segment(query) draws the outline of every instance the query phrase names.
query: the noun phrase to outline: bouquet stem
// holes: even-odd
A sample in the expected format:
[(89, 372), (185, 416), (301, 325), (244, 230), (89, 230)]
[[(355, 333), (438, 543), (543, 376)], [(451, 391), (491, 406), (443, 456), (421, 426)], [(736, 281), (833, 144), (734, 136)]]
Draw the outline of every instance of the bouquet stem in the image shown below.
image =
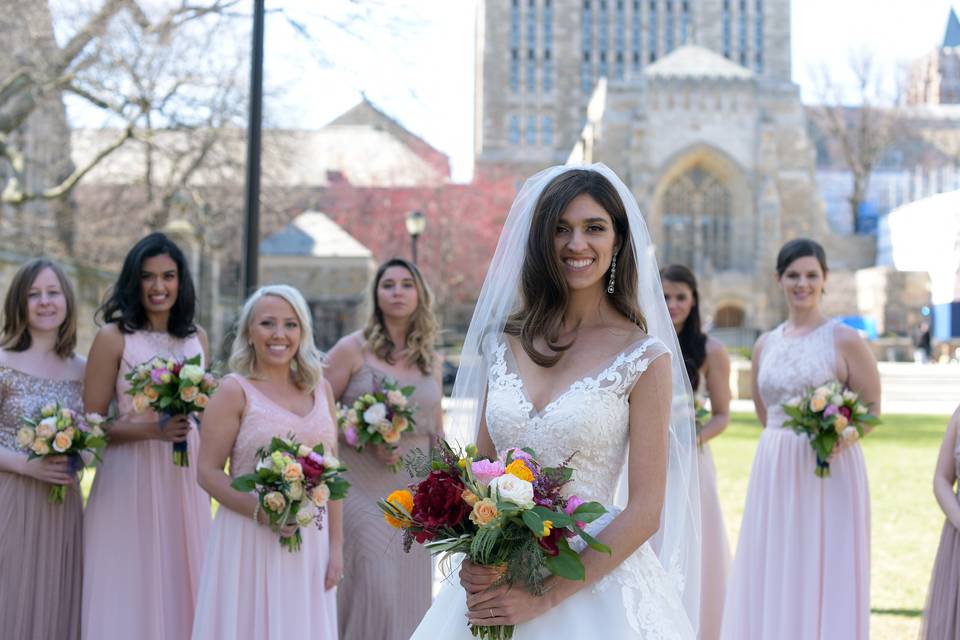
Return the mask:
[(182, 467), (189, 467), (189, 458), (187, 442), (177, 442), (173, 444), (173, 461), (174, 465)]
[(830, 469), (830, 465), (829, 461), (821, 460), (819, 456), (817, 456), (816, 463), (815, 475), (822, 478), (825, 477), (830, 477), (831, 474)]
[(514, 630), (514, 625), (483, 626), (470, 624), (470, 630), (473, 637), (483, 640), (508, 640), (512, 639)]
[(292, 553), (300, 550), (302, 541), (302, 536), (299, 527), (291, 537), (280, 537), (279, 541), (282, 546)]
[(48, 501), (52, 504), (63, 504), (65, 500), (67, 485), (53, 485), (48, 494)]

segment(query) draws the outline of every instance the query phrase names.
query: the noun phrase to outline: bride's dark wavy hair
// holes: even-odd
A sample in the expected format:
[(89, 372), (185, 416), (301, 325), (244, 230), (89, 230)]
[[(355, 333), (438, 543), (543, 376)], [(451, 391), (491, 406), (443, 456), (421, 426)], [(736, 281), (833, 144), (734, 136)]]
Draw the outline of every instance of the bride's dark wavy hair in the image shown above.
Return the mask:
[[(518, 337), (524, 350), (533, 362), (542, 367), (551, 367), (559, 361), (563, 353), (573, 345), (573, 339), (564, 344), (559, 341), (559, 336), (569, 298), (569, 290), (554, 243), (557, 225), (563, 213), (576, 196), (587, 194), (605, 210), (612, 220), (618, 245), (614, 293), (607, 296), (613, 307), (645, 332), (646, 321), (639, 307), (637, 292), (637, 263), (624, 204), (613, 184), (598, 171), (575, 169), (560, 174), (545, 187), (535, 206), (520, 278), (521, 306), (507, 320), (504, 330), (506, 334)], [(533, 342), (541, 336), (554, 353), (550, 355), (539, 352)]]

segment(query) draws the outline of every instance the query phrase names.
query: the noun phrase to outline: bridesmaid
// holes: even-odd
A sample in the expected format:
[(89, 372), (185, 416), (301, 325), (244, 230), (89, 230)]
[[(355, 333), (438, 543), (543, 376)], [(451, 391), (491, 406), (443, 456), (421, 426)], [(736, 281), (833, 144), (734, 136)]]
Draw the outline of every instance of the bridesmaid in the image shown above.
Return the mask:
[[(4, 511), (0, 524), (0, 624), (4, 637), (76, 639), (79, 635), (82, 576), (82, 495), (67, 457), (57, 456), (27, 461), (27, 452), (17, 446), (14, 438), (23, 415), (36, 415), (44, 404), (55, 401), (80, 412), (82, 406), (81, 398), (85, 359), (74, 354), (76, 343), (76, 303), (72, 285), (59, 265), (47, 259), (32, 259), (15, 273), (5, 298), (3, 328), (0, 337), (0, 503)], [(69, 485), (64, 504), (49, 505), (47, 495), (51, 484)]]
[[(337, 638), (335, 588), (342, 576), (342, 506), (339, 500), (327, 503), (322, 530), (314, 526), (301, 527), (303, 541), (299, 552), (291, 553), (278, 543), (280, 533), (292, 535), (295, 525), (272, 531), (255, 495), (238, 492), (229, 486), (233, 477), (255, 471), (257, 449), (268, 445), (274, 436), (284, 437), (291, 434), (301, 443), (311, 447), (323, 442), (326, 454), (335, 455), (337, 434), (334, 398), (329, 383), (323, 378), (321, 353), (314, 346), (312, 325), (307, 304), (297, 290), (285, 285), (263, 287), (253, 294), (242, 309), (230, 359), (232, 374), (226, 377), (204, 413), (198, 473), (200, 484), (220, 503), (206, 552), (192, 637), (198, 640), (221, 638), (259, 640), (285, 640), (292, 637)], [(223, 472), (229, 458), (230, 474)]]
[(365, 329), (342, 338), (329, 353), (327, 375), (335, 395), (344, 405), (351, 405), (360, 395), (372, 391), (386, 376), (417, 388), (411, 400), (417, 407), (415, 432), (405, 434), (399, 448), (393, 451), (383, 447), (372, 448), (359, 453), (345, 445), (340, 456), (348, 470), (351, 489), (345, 501), (344, 536), (351, 543), (345, 548), (344, 581), (337, 596), (340, 637), (344, 640), (407, 640), (431, 604), (432, 586), (432, 560), (419, 545), (404, 554), (399, 540), (385, 523), (374, 502), (409, 481), (405, 472), (393, 473), (387, 467), (411, 449), (428, 450), (432, 438), (442, 433), (442, 400), (441, 368), (434, 347), (439, 327), (432, 310), (432, 296), (416, 265), (396, 257), (380, 266), (372, 285), (373, 311)]
[(949, 423), (939, 454), (934, 480), (934, 494), (946, 517), (936, 557), (934, 563), (927, 604), (921, 632), (921, 640), (933, 640), (954, 639), (960, 637), (960, 502), (954, 488), (960, 474), (960, 440), (957, 436), (960, 423), (960, 407), (958, 407)]
[(703, 640), (715, 640), (719, 638), (730, 558), (730, 552), (717, 488), (716, 471), (708, 441), (723, 432), (729, 424), (730, 389), (729, 385), (730, 361), (725, 348), (719, 341), (702, 332), (697, 283), (694, 274), (684, 265), (671, 265), (661, 270), (661, 279), (668, 310), (677, 333), (691, 385), (697, 397), (702, 399), (705, 390), (710, 401), (711, 417), (703, 426), (699, 435), (700, 451), (700, 494), (703, 541), (701, 555), (701, 596), (699, 637)]
[(124, 375), (153, 356), (182, 358), (201, 354), (204, 366), (208, 363), (206, 334), (194, 321), (196, 293), (183, 252), (162, 233), (153, 233), (137, 242), (125, 258), (119, 277), (98, 313), (105, 323), (97, 334), (89, 354), (84, 393), (86, 409), (106, 415), (112, 402), (117, 402), (118, 415), (108, 426), (109, 445), (95, 477), (85, 517), (84, 589), (81, 636), (93, 640), (135, 637), (142, 640), (181, 640), (190, 636), (203, 553), (211, 523), (209, 496), (197, 485), (196, 467), (174, 466), (171, 443), (186, 441), (190, 451), (197, 452), (200, 441), (191, 418), (179, 414), (162, 423), (155, 412), (135, 413)]
[(831, 461), (829, 478), (815, 476), (815, 455), (807, 437), (782, 426), (786, 418), (782, 405), (814, 386), (836, 380), (857, 392), (875, 415), (880, 413), (880, 378), (873, 355), (863, 339), (854, 330), (824, 316), (820, 305), (827, 273), (826, 255), (818, 242), (798, 238), (783, 245), (777, 259), (777, 278), (790, 310), (787, 321), (759, 338), (753, 351), (753, 396), (759, 421), (764, 425), (750, 476), (742, 525), (724, 613), (722, 637), (731, 640), (774, 638), (781, 640), (865, 640), (869, 634), (870, 506), (865, 462), (859, 441), (838, 444)]

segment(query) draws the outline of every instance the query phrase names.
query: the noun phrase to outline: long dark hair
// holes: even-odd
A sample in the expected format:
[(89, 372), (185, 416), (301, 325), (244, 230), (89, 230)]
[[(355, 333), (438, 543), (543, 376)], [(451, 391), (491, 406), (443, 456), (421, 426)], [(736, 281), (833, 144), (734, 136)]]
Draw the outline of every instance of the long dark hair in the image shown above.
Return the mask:
[(821, 244), (813, 240), (805, 238), (798, 238), (789, 241), (782, 246), (778, 254), (776, 264), (776, 270), (779, 276), (783, 276), (787, 268), (796, 260), (805, 257), (814, 257), (819, 263), (824, 275), (828, 272), (827, 260), (825, 251)]
[(194, 321), (196, 302), (195, 289), (186, 258), (178, 246), (163, 233), (155, 232), (143, 238), (134, 245), (126, 256), (118, 279), (97, 312), (97, 320), (107, 323), (116, 323), (122, 333), (130, 333), (147, 328), (148, 321), (142, 301), (141, 273), (145, 259), (166, 254), (176, 263), (178, 274), (178, 295), (169, 315), (167, 333), (179, 338), (185, 338), (197, 332)]
[(699, 305), (699, 296), (696, 278), (692, 271), (685, 266), (676, 264), (662, 268), (660, 273), (661, 279), (680, 284), (686, 285), (691, 291), (693, 299), (693, 305), (687, 317), (678, 333), (678, 340), (692, 389), (696, 390), (699, 386), (700, 378), (700, 371), (706, 359), (707, 335), (702, 332), (702, 324)]
[(439, 330), (439, 324), (433, 312), (433, 294), (416, 265), (401, 258), (392, 258), (379, 266), (372, 284), (372, 312), (363, 333), (371, 351), (380, 359), (390, 364), (394, 364), (394, 354), (397, 348), (386, 329), (382, 310), (379, 305), (377, 291), (384, 274), (391, 267), (398, 266), (407, 270), (412, 275), (417, 293), (417, 306), (410, 320), (406, 336), (406, 344), (409, 354), (406, 359), (407, 366), (415, 366), (425, 375), (429, 375), (433, 369), (435, 358), (435, 346)]
[(77, 339), (77, 307), (76, 298), (72, 284), (61, 266), (54, 261), (44, 258), (35, 258), (22, 265), (12, 279), (5, 298), (3, 325), (0, 335), (0, 347), (15, 352), (25, 351), (32, 345), (32, 339), (29, 329), (28, 294), (39, 274), (46, 269), (50, 269), (58, 279), (66, 305), (65, 317), (58, 330), (54, 350), (59, 357), (65, 359), (74, 356)]
[[(525, 352), (538, 366), (549, 367), (558, 362), (563, 352), (572, 346), (573, 341), (561, 345), (559, 336), (569, 298), (569, 292), (554, 242), (558, 221), (573, 199), (582, 194), (587, 194), (606, 211), (612, 220), (618, 244), (614, 294), (607, 296), (613, 307), (645, 332), (646, 323), (637, 301), (637, 266), (625, 207), (615, 187), (600, 172), (577, 168), (560, 174), (545, 187), (535, 207), (521, 273), (521, 309), (509, 317), (503, 330), (509, 335), (518, 336)], [(546, 355), (536, 349), (534, 340), (541, 336), (555, 355)]]

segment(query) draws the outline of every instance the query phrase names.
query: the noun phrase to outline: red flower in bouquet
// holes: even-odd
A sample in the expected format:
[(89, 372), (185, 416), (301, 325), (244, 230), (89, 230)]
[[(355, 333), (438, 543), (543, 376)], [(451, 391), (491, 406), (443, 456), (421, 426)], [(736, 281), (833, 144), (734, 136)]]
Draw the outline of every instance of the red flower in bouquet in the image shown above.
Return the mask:
[(567, 529), (556, 527), (550, 530), (548, 534), (538, 539), (538, 544), (548, 556), (555, 557), (560, 554), (559, 543), (559, 539), (566, 537)]
[(425, 529), (432, 531), (445, 527), (454, 527), (463, 521), (470, 509), (462, 497), (465, 487), (459, 479), (449, 473), (441, 471), (432, 471), (418, 486), (415, 493), (413, 510), (411, 514), (416, 521), (422, 524)]
[(323, 475), (325, 469), (322, 458), (312, 451), (311, 454), (299, 460), (304, 475), (309, 481), (313, 481), (319, 478)]

